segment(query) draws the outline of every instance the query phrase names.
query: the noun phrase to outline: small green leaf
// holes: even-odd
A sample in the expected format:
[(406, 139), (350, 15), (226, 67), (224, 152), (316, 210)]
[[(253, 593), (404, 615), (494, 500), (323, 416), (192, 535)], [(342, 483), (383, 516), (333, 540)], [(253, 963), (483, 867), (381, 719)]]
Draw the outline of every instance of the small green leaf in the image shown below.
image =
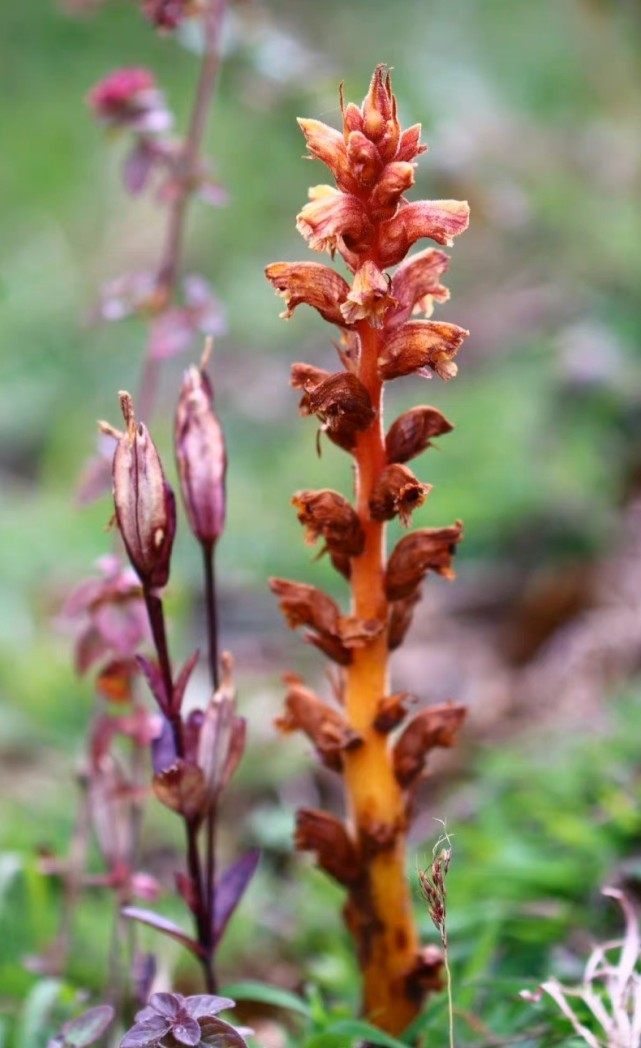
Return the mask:
[(295, 994), (289, 992), (262, 982), (248, 980), (225, 986), (224, 994), (236, 1000), (250, 1000), (270, 1005), (299, 1013), (309, 1018), (310, 1010), (306, 1002)]
[(306, 1042), (306, 1048), (334, 1048), (334, 1046), (347, 1043), (337, 1039), (348, 1037), (362, 1039), (366, 1039), (369, 1044), (380, 1046), (384, 1048), (407, 1048), (406, 1044), (366, 1022), (358, 1020), (342, 1020), (328, 1027), (325, 1031), (314, 1036)]

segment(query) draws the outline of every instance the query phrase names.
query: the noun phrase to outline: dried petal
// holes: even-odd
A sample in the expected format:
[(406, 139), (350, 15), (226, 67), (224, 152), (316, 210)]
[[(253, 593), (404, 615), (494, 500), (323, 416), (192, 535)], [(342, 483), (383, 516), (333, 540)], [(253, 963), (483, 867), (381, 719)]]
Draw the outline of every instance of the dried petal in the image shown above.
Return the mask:
[(285, 319), (289, 319), (299, 304), (304, 303), (316, 309), (326, 321), (342, 326), (345, 322), (340, 306), (344, 303), (349, 291), (349, 285), (339, 274), (330, 268), (319, 263), (303, 262), (288, 263), (280, 262), (266, 266), (265, 274), (277, 292), (285, 300), (286, 310), (279, 315)]
[(298, 123), (305, 137), (308, 149), (312, 157), (320, 160), (328, 166), (332, 172), (340, 189), (348, 192), (352, 191), (355, 187), (348, 160), (345, 139), (341, 132), (317, 120), (299, 118)]
[(453, 378), (458, 372), (453, 360), (469, 331), (453, 324), (430, 321), (410, 321), (402, 326), (385, 344), (378, 362), (378, 374), (384, 380), (389, 380), (429, 368), (445, 380)]
[(319, 866), (340, 883), (347, 886), (355, 883), (362, 875), (362, 864), (356, 844), (349, 835), (343, 823), (338, 819), (324, 812), (310, 809), (298, 810), (294, 841), (297, 850), (315, 852)]
[(431, 446), (432, 438), (440, 436), (452, 431), (453, 425), (435, 408), (428, 406), (417, 406), (405, 412), (394, 421), (387, 434), (385, 441), (388, 463), (404, 463), (415, 457)]
[(453, 526), (437, 529), (420, 529), (402, 538), (391, 553), (387, 568), (385, 586), (388, 600), (397, 601), (410, 596), (415, 592), (428, 570), (450, 579), (454, 575), (451, 564), (457, 544), (462, 538), (462, 521), (457, 521)]
[(340, 493), (327, 489), (317, 491), (300, 491), (293, 496), (292, 501), (298, 512), (298, 519), (306, 528), (306, 542), (312, 546), (322, 536), (330, 553), (338, 555), (357, 556), (363, 551), (365, 538), (358, 516), (348, 501)]
[(203, 772), (196, 764), (179, 759), (173, 765), (161, 772), (155, 774), (153, 780), (153, 790), (158, 800), (163, 804), (190, 822), (199, 822), (207, 810), (207, 786)]
[(363, 204), (358, 198), (350, 194), (345, 194), (331, 187), (321, 186), (310, 190), (311, 201), (305, 205), (297, 217), (296, 227), (312, 249), (318, 251), (327, 251), (332, 255), (337, 251), (345, 256), (355, 252), (366, 250), (372, 243), (373, 231)]
[(420, 601), (421, 595), (419, 588), (408, 596), (400, 600), (392, 602), (390, 607), (387, 640), (389, 651), (396, 650), (402, 643), (408, 630), (411, 625), (416, 604)]
[(132, 400), (129, 394), (122, 392), (120, 396), (122, 410), (127, 426), (127, 432), (119, 433), (113, 463), (113, 489), (117, 522), (132, 565), (144, 584), (154, 588), (164, 586), (167, 582), (176, 521), (174, 496), (166, 480), (157, 450), (145, 426), (136, 423)]
[(209, 800), (212, 804), (221, 790), (225, 788), (243, 753), (246, 730), (245, 719), (236, 715), (236, 698), (232, 675), (233, 663), (229, 652), (224, 652), (221, 657), (222, 672), (220, 685), (208, 704), (199, 733), (197, 759), (198, 765), (202, 770)]
[(390, 292), (390, 279), (372, 262), (367, 259), (356, 272), (353, 283), (346, 300), (340, 307), (343, 323), (353, 324), (360, 320), (367, 320), (372, 327), (379, 328), (383, 326), (383, 321), (387, 310), (397, 304)]
[(332, 374), (327, 371), (306, 363), (296, 363), (292, 365), (290, 383), (293, 388), (309, 390), (313, 389)]
[(408, 692), (399, 692), (379, 700), (373, 725), (374, 729), (384, 734), (393, 731), (402, 721), (407, 713), (406, 704), (416, 701)]
[(455, 744), (457, 733), (467, 714), (466, 707), (450, 702), (424, 709), (416, 716), (402, 733), (393, 750), (394, 771), (396, 779), (403, 788), (407, 788), (423, 771), (427, 755), (433, 749), (437, 747), (449, 748)]
[(296, 677), (290, 677), (288, 681), (289, 686), (285, 699), (285, 712), (274, 722), (282, 732), (302, 731), (312, 742), (320, 758), (326, 766), (336, 771), (342, 770), (344, 750), (360, 746), (363, 740), (349, 726), (341, 713), (323, 702)]
[(199, 368), (191, 367), (184, 374), (175, 422), (175, 448), (183, 499), (191, 530), (199, 542), (210, 548), (217, 542), (224, 528), (226, 499), (225, 494), (226, 454), (222, 429), (214, 411), (212, 388), (204, 369), (206, 358)]
[(310, 388), (310, 383), (301, 403), (301, 410), (317, 415), (331, 439), (340, 446), (349, 451), (355, 444), (357, 433), (370, 427), (375, 417), (368, 391), (356, 376), (350, 373), (338, 372), (329, 375), (326, 379)]
[(399, 327), (414, 313), (423, 312), (428, 318), (432, 314), (434, 301), (441, 302), (447, 301), (450, 295), (449, 290), (440, 283), (440, 278), (449, 266), (449, 256), (438, 249), (430, 248), (408, 259), (398, 267), (392, 279), (391, 292), (397, 303), (386, 315), (386, 329), (390, 331)]
[(427, 495), (431, 489), (431, 485), (420, 482), (408, 467), (397, 463), (391, 463), (380, 473), (373, 488), (369, 503), (370, 514), (374, 520), (390, 520), (398, 515), (403, 525), (409, 527), (412, 512), (423, 504)]
[(452, 200), (416, 201), (405, 204), (396, 214), (381, 226), (379, 235), (381, 247), (378, 263), (385, 267), (393, 266), (402, 261), (411, 246), (421, 238), (429, 238), (445, 246), (452, 246), (453, 237), (462, 234), (469, 224), (469, 207), (467, 202)]
[(270, 588), (279, 600), (280, 606), (289, 626), (294, 629), (300, 626), (307, 626), (313, 632), (306, 634), (306, 639), (339, 663), (345, 665), (351, 661), (351, 653), (342, 643), (339, 636), (339, 626), (340, 612), (338, 606), (328, 595), (312, 586), (272, 577), (269, 581)]

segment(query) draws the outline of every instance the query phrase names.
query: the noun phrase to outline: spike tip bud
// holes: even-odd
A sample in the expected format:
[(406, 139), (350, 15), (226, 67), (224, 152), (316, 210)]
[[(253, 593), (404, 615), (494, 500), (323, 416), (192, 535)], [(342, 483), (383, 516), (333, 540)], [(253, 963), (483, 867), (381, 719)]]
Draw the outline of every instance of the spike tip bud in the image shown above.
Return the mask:
[(226, 455), (222, 430), (213, 409), (213, 396), (211, 386), (204, 369), (205, 359), (199, 368), (191, 367), (185, 372), (176, 415), (175, 448), (183, 500), (191, 529), (198, 541), (206, 546), (214, 546), (224, 529), (226, 504), (225, 495)]

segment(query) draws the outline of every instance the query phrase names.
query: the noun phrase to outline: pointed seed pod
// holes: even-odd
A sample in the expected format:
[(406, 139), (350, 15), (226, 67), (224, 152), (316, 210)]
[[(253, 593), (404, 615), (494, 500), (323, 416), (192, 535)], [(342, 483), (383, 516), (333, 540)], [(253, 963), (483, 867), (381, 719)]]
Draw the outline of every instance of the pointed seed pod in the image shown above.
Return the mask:
[(169, 576), (170, 560), (176, 524), (175, 500), (173, 493), (166, 481), (159, 454), (144, 424), (136, 422), (132, 398), (127, 392), (120, 392), (119, 397), (127, 430), (122, 434), (105, 423), (101, 423), (101, 430), (117, 439), (113, 462), (113, 492), (117, 523), (131, 563), (144, 585), (154, 588), (165, 586)]
[(199, 542), (212, 547), (219, 539), (224, 527), (226, 506), (225, 488), (226, 456), (222, 430), (213, 409), (213, 392), (205, 370), (208, 353), (207, 347), (200, 368), (191, 367), (185, 372), (178, 404), (175, 427), (175, 450), (183, 499), (191, 530)]
[(393, 463), (384, 468), (376, 480), (369, 503), (370, 514), (374, 520), (385, 521), (391, 520), (398, 515), (403, 526), (410, 526), (412, 512), (423, 504), (432, 486), (420, 482), (408, 467), (400, 464)]
[(349, 835), (343, 823), (335, 817), (321, 811), (310, 809), (302, 809), (297, 812), (295, 838), (295, 848), (300, 851), (311, 851), (316, 853), (318, 864), (340, 884), (348, 886), (359, 880), (363, 872), (362, 861), (355, 843)]
[(339, 493), (329, 489), (324, 489), (319, 491), (300, 491), (293, 496), (292, 503), (297, 509), (299, 522), (306, 527), (305, 541), (312, 546), (321, 535), (326, 543), (326, 549), (333, 554), (353, 557), (363, 552), (365, 537), (358, 516), (349, 502)]
[(451, 579), (454, 573), (450, 565), (458, 543), (462, 540), (462, 521), (457, 521), (453, 526), (437, 529), (420, 529), (402, 538), (393, 550), (388, 563), (385, 582), (386, 595), (389, 601), (397, 601), (410, 596), (415, 592), (425, 575), (430, 571)]
[(428, 406), (417, 406), (403, 413), (392, 425), (387, 433), (385, 443), (388, 463), (404, 463), (415, 457), (431, 446), (432, 439), (452, 431), (453, 425), (435, 408)]
[(394, 771), (396, 779), (402, 787), (406, 788), (414, 782), (423, 771), (428, 753), (436, 747), (450, 748), (455, 744), (457, 734), (467, 714), (466, 707), (451, 702), (427, 708), (417, 714), (403, 732), (394, 747), (393, 754)]

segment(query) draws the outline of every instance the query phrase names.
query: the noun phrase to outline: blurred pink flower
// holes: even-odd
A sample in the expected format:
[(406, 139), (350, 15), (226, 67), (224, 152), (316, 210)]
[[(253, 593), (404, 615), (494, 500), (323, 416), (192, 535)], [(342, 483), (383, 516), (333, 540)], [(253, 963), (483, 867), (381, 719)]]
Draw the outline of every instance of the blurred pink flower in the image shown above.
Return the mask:
[(98, 119), (111, 126), (126, 128), (143, 133), (156, 133), (165, 131), (172, 125), (172, 116), (166, 104), (163, 93), (159, 90), (151, 72), (141, 67), (124, 67), (109, 74), (96, 84), (87, 95), (88, 104)]
[(61, 611), (64, 619), (78, 621), (79, 627), (75, 649), (75, 661), (77, 672), (83, 674), (96, 662), (107, 657), (127, 658), (134, 655), (143, 641), (149, 637), (148, 621), (140, 584), (134, 572), (129, 568), (124, 568), (117, 556), (112, 555), (101, 558), (98, 562), (102, 577), (93, 577), (82, 581), (70, 595)]

